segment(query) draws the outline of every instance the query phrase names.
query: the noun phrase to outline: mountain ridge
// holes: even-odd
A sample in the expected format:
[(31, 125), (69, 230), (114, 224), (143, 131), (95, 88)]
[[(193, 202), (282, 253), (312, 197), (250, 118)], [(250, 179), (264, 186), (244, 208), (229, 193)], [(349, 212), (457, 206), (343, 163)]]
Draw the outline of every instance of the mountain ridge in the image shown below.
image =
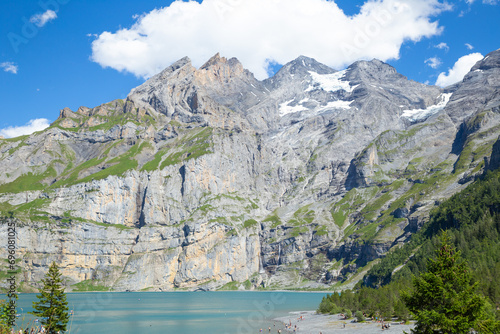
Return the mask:
[[(303, 55), (287, 64), (271, 78), (259, 81), (234, 58), (227, 59), (217, 54), (196, 70), (186, 56), (131, 91), (126, 100), (117, 100), (92, 108), (81, 107), (75, 112), (65, 108), (49, 129), (24, 137), (0, 140), (0, 207), (3, 215), (19, 223), (19, 251), (26, 289), (35, 289), (48, 264), (57, 259), (70, 289), (157, 290), (188, 289), (221, 289), (227, 284), (244, 288), (326, 288), (353, 285), (378, 258), (405, 241), (424, 223), (435, 203), (463, 189), (487, 168), (500, 132), (498, 103), (499, 49), (477, 64), (453, 92), (410, 81), (389, 65), (376, 60), (358, 62), (339, 72)], [(444, 94), (453, 94), (445, 104)], [(405, 116), (409, 110), (415, 118)]]

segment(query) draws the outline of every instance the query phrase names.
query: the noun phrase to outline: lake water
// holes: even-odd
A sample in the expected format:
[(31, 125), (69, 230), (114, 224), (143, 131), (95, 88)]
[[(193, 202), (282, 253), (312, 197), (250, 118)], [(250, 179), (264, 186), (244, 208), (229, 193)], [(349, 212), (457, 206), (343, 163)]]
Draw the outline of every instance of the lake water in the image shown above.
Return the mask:
[[(234, 334), (259, 333), (260, 327), (267, 333), (270, 326), (271, 332), (276, 334), (278, 328), (282, 328), (281, 323), (276, 323), (271, 319), (289, 314), (290, 311), (316, 310), (325, 293), (275, 292), (142, 292), (132, 293), (71, 293), (67, 295), (69, 307), (74, 313), (68, 325), (69, 333), (89, 334), (130, 333), (223, 334)], [(21, 294), (17, 303), (20, 316), (17, 321), (17, 325), (33, 323), (34, 318), (26, 313), (32, 310), (32, 302), (36, 300), (35, 294)]]

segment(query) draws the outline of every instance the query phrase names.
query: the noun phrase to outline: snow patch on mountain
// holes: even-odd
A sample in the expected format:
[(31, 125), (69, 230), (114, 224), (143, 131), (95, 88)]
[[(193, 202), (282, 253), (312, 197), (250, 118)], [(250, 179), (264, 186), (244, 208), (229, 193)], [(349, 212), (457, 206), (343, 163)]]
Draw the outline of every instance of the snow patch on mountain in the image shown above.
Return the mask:
[(358, 85), (351, 86), (350, 82), (342, 80), (346, 73), (346, 70), (342, 70), (331, 74), (322, 75), (315, 72), (309, 71), (312, 78), (312, 82), (305, 92), (310, 91), (320, 88), (326, 91), (334, 92), (339, 90), (343, 90), (349, 93), (353, 91)]
[(307, 110), (308, 109), (300, 105), (293, 106), (289, 106), (290, 103), (294, 101), (294, 99), (293, 99), (291, 100), (290, 100), (280, 104), (279, 107), (279, 113), (281, 117), (282, 117), (288, 114), (298, 112)]
[(279, 109), (280, 118), (288, 114), (299, 112), (308, 111), (315, 113), (333, 109), (338, 109), (347, 110), (351, 108), (351, 104), (355, 101), (348, 101), (338, 100), (329, 102), (325, 105), (321, 106), (311, 109), (304, 106), (302, 104), (312, 101), (308, 98), (304, 98), (294, 106), (288, 105), (296, 100), (293, 99), (280, 104)]
[(406, 118), (412, 122), (420, 121), (424, 120), (433, 115), (444, 109), (448, 103), (452, 94), (453, 93), (445, 93), (440, 95), (440, 100), (438, 104), (430, 106), (426, 109), (422, 109), (404, 110), (401, 115), (401, 117)]
[(351, 108), (350, 106), (353, 101), (349, 101), (338, 100), (336, 101), (327, 102), (329, 103), (327, 105), (321, 108), (321, 110), (332, 109), (344, 109), (346, 110)]

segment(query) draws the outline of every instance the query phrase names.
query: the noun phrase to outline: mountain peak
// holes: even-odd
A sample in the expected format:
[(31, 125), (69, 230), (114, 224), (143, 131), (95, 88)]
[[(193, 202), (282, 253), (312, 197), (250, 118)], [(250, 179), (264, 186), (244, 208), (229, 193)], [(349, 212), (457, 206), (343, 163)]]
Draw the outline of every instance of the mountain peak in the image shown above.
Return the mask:
[(206, 69), (214, 65), (219, 63), (223, 63), (227, 62), (227, 59), (225, 57), (221, 57), (219, 52), (218, 52), (213, 56), (204, 64), (200, 67), (200, 71), (202, 69)]
[(144, 87), (150, 87), (159, 85), (163, 82), (168, 81), (171, 76), (176, 72), (182, 71), (182, 69), (190, 71), (193, 69), (190, 57), (187, 56), (180, 59), (157, 74), (147, 80), (141, 85), (132, 89), (128, 95), (129, 97), (136, 92), (144, 89)]
[(377, 59), (372, 59), (371, 61), (363, 60), (357, 61), (348, 67), (350, 69), (372, 70), (385, 71), (383, 72), (393, 73), (397, 73), (397, 70), (392, 66), (388, 64)]
[(156, 77), (163, 77), (167, 76), (176, 71), (186, 66), (187, 65), (191, 66), (192, 65), (191, 60), (188, 56), (182, 58), (175, 62), (171, 65), (166, 68), (158, 74), (152, 77), (152, 79)]
[(219, 52), (218, 52), (213, 56), (204, 64), (200, 67), (200, 71), (202, 69), (206, 69), (214, 65), (222, 62), (226, 62), (228, 60), (224, 57), (221, 57)]
[(285, 64), (274, 76), (269, 78), (264, 81), (265, 85), (272, 89), (287, 83), (291, 81), (300, 82), (305, 78), (311, 76), (310, 71), (322, 75), (335, 73), (335, 70), (309, 57), (301, 55), (295, 59)]
[(211, 81), (211, 83), (218, 82), (228, 82), (237, 77), (240, 78), (246, 77), (253, 78), (253, 75), (247, 70), (242, 65), (237, 58), (232, 58), (228, 59), (224, 57), (221, 57), (219, 52), (212, 57), (203, 65), (199, 69), (196, 73), (197, 77), (203, 85), (208, 85)]
[(237, 58), (232, 58), (228, 59), (220, 56), (220, 53), (217, 53), (209, 59), (206, 63), (199, 68), (199, 70), (209, 70), (210, 68), (217, 67), (219, 68), (224, 67), (235, 68), (239, 68), (243, 69), (242, 65)]
[(310, 71), (320, 74), (330, 74), (335, 72), (335, 70), (317, 61), (313, 58), (301, 55), (283, 66), (278, 73), (283, 71), (284, 72), (295, 75), (296, 74), (306, 74)]
[(360, 81), (373, 82), (371, 81), (384, 82), (393, 82), (400, 79), (406, 79), (406, 77), (399, 73), (397, 71), (394, 67), (388, 64), (377, 59), (374, 59), (370, 61), (363, 60), (357, 61), (348, 67), (347, 71), (351, 80)]
[(471, 72), (478, 70), (482, 71), (494, 68), (500, 68), (500, 49), (493, 51), (486, 55), (483, 59), (479, 61), (472, 67)]

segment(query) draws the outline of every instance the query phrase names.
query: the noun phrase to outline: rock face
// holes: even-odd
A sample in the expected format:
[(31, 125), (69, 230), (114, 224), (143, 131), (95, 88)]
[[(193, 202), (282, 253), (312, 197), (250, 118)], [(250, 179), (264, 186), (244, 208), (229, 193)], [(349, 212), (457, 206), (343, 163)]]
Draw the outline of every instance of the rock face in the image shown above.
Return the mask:
[(407, 240), (426, 220), (435, 203), (458, 192), (487, 169), (498, 168), (498, 136), (500, 132), (500, 51), (495, 51), (476, 64), (462, 82), (445, 90), (410, 81), (390, 66), (377, 60), (357, 62), (340, 72), (303, 56), (285, 65), (271, 78), (260, 82), (236, 60), (215, 56), (196, 70), (185, 57), (131, 91), (126, 100), (117, 100), (94, 108), (62, 109), (59, 119), (47, 129), (30, 136), (0, 140), (0, 207), (3, 217), (0, 233), (7, 235), (7, 221), (16, 223), (20, 279), (25, 290), (35, 289), (52, 261), (59, 262), (69, 290), (130, 290), (294, 288), (326, 287), (339, 281), (351, 284), (362, 277), (355, 274), (398, 244)]
[(490, 170), (494, 170), (500, 168), (500, 136), (499, 138), (495, 143), (492, 148), (492, 152), (491, 157), (489, 160), (488, 169)]

